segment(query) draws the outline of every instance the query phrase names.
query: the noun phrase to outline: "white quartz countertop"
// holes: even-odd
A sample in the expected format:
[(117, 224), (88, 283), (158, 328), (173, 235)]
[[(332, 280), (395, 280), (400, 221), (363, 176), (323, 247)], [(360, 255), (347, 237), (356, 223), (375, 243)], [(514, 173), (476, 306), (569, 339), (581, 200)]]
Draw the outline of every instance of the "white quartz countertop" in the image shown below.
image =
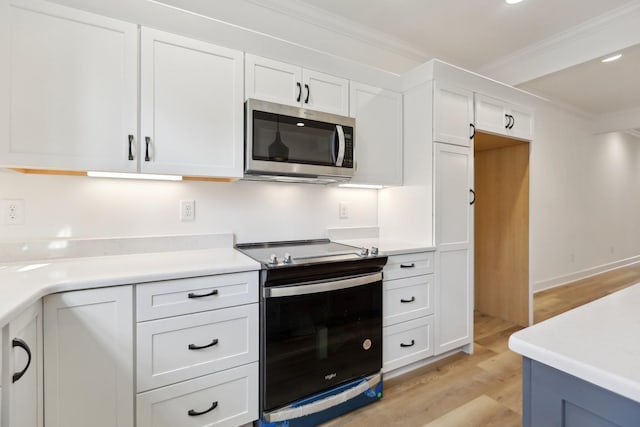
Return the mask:
[(436, 250), (432, 246), (420, 243), (412, 242), (397, 241), (377, 238), (359, 238), (357, 239), (342, 239), (336, 240), (336, 242), (353, 246), (371, 249), (371, 247), (377, 247), (382, 255), (397, 255)]
[(232, 248), (208, 249), (121, 255), (101, 256), (35, 261), (24, 261), (0, 264), (0, 328), (31, 304), (46, 295), (57, 292), (139, 283), (162, 280), (256, 270), (260, 270), (260, 264)]
[(577, 377), (635, 401), (640, 402), (640, 283), (557, 316), (513, 334), (508, 341), (510, 349), (527, 357)]

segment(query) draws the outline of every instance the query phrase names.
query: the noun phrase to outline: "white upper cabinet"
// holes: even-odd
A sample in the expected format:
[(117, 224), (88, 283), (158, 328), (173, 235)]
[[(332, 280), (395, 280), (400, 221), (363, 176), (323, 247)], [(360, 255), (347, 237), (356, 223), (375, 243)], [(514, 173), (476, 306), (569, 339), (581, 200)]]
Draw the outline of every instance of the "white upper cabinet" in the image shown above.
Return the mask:
[(434, 114), (433, 137), (434, 141), (464, 146), (468, 147), (471, 143), (473, 135), (473, 92), (443, 83), (436, 80), (433, 85), (434, 95)]
[(403, 165), (402, 94), (355, 82), (351, 82), (350, 93), (350, 115), (356, 119), (355, 140), (355, 162), (356, 172), (351, 182), (361, 184), (386, 185), (402, 185), (403, 175)]
[(147, 28), (141, 28), (141, 121), (140, 172), (203, 176), (241, 177), (243, 172), (243, 61), (242, 52), (219, 47), (211, 44)]
[(130, 134), (134, 139), (137, 135), (137, 26), (131, 24), (45, 2), (26, 0), (1, 0), (0, 5), (0, 51), (4, 62), (0, 70), (0, 162), (2, 166), (27, 167), (44, 169), (136, 171), (136, 163), (128, 160), (127, 153)]
[(245, 54), (245, 98), (253, 98), (288, 105), (301, 107), (346, 116), (349, 111), (349, 80), (293, 65), (249, 54)]
[(479, 130), (520, 139), (529, 140), (533, 140), (533, 115), (532, 111), (524, 107), (513, 105), (501, 100), (480, 94), (475, 94), (475, 126)]

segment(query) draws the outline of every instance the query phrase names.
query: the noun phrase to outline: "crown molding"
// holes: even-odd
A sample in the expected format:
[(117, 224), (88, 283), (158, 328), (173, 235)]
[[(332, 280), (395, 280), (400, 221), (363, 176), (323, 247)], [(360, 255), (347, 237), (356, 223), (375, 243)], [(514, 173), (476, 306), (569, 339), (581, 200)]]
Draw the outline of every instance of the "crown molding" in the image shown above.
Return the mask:
[(598, 134), (619, 131), (623, 131), (631, 134), (635, 133), (636, 134), (640, 133), (640, 107), (614, 113), (601, 115), (595, 120), (594, 127), (594, 133)]
[(303, 21), (314, 26), (354, 39), (378, 49), (383, 49), (421, 64), (434, 57), (422, 49), (398, 38), (359, 23), (344, 17), (303, 2), (296, 0), (244, 0), (247, 2), (286, 16)]
[(624, 5), (553, 36), (504, 57), (494, 62), (485, 65), (480, 68), (480, 73), (515, 86), (563, 69), (601, 57), (608, 54), (640, 43), (640, 33), (637, 29), (640, 21), (640, 0), (633, 0)]

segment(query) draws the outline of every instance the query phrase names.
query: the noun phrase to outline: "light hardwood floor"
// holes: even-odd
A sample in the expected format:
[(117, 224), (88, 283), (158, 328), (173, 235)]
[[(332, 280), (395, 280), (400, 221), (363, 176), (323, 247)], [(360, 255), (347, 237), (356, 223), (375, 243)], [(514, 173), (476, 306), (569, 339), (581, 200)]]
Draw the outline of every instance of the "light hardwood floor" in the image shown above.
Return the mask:
[[(433, 364), (384, 382), (384, 397), (380, 401), (324, 424), (325, 427), (423, 426), (428, 427), (521, 427), (522, 382), (521, 371), (521, 357), (508, 349), (508, 336), (522, 328), (507, 321), (475, 312), (475, 324), (474, 355), (468, 355), (460, 353)], [(640, 262), (560, 287), (538, 293), (534, 296), (534, 321), (538, 322), (636, 283), (640, 282)]]

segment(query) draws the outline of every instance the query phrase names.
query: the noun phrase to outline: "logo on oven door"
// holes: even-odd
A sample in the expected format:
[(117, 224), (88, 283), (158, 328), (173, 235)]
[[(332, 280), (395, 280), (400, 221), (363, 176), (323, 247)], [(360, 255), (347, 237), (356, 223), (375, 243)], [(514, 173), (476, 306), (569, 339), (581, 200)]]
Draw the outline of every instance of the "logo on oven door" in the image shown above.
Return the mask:
[(328, 381), (333, 379), (333, 378), (337, 377), (337, 373), (332, 373), (330, 374), (329, 374), (324, 377), (326, 381), (327, 379)]

